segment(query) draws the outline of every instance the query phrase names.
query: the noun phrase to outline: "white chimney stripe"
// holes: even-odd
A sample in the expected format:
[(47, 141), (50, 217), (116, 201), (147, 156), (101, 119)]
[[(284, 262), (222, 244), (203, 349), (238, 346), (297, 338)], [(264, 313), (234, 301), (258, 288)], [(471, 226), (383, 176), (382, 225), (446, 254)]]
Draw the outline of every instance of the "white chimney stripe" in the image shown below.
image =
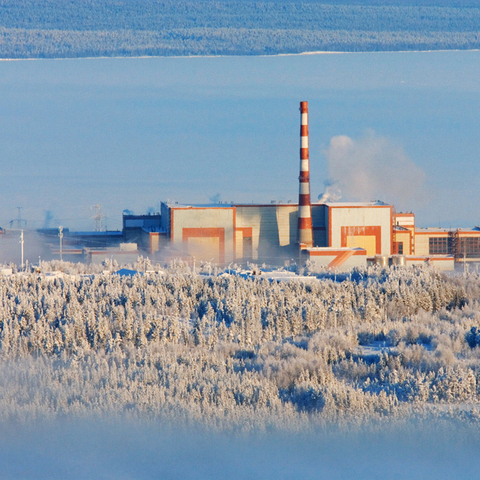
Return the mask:
[(309, 194), (310, 192), (309, 183), (307, 182), (300, 182), (300, 194)]
[(301, 159), (300, 166), (300, 171), (303, 172), (309, 172), (309, 159)]
[(308, 136), (302, 136), (301, 139), (301, 148), (309, 148), (309, 140)]
[(308, 113), (302, 113), (301, 116), (301, 125), (308, 125)]
[(310, 218), (311, 216), (311, 210), (310, 205), (303, 205), (299, 206), (299, 217), (304, 218)]

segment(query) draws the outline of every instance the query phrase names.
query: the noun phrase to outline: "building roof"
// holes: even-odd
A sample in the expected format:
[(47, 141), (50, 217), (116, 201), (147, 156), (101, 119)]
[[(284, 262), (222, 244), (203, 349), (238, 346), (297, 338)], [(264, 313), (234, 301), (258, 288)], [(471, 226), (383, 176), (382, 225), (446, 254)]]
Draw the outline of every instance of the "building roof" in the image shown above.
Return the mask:
[[(232, 203), (228, 202), (222, 203), (195, 204), (191, 203), (182, 203), (162, 202), (170, 208), (222, 208), (245, 207), (260, 207), (283, 206), (298, 206), (298, 202), (284, 201), (273, 201), (269, 203)], [(386, 207), (390, 209), (391, 205), (380, 201), (376, 201), (372, 202), (328, 202), (326, 203), (312, 202), (310, 206), (322, 206), (352, 208), (365, 207)]]
[(230, 208), (234, 207), (234, 204), (230, 203), (224, 203), (196, 204), (174, 203), (169, 203), (165, 202), (166, 205), (170, 208), (193, 208), (191, 209), (198, 208)]
[(83, 231), (85, 232), (78, 231), (74, 232), (70, 231), (67, 236), (97, 236), (101, 237), (108, 236), (122, 236), (124, 232), (120, 231)]
[(325, 205), (331, 207), (342, 207), (346, 208), (351, 207), (351, 208), (364, 207), (378, 207), (378, 206), (391, 208), (391, 205), (380, 201), (374, 201), (370, 202), (340, 202), (312, 203), (312, 205)]
[(308, 252), (312, 251), (327, 252), (333, 251), (337, 252), (338, 251), (365, 251), (365, 249), (358, 247), (309, 247), (304, 250)]
[(164, 228), (156, 226), (150, 226), (146, 227), (141, 227), (142, 231), (146, 233), (167, 233), (167, 230)]
[(448, 233), (461, 232), (465, 233), (472, 232), (479, 233), (480, 229), (477, 225), (473, 228), (464, 228), (442, 227), (431, 227), (421, 228), (417, 227), (415, 230), (416, 233)]

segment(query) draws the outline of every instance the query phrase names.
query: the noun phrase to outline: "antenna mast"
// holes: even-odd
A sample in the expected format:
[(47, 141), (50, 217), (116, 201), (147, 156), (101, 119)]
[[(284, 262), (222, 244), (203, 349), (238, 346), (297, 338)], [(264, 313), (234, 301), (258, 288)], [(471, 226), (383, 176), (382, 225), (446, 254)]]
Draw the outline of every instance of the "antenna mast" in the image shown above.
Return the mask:
[(102, 205), (100, 204), (96, 204), (91, 207), (91, 209), (95, 209), (95, 214), (92, 218), (95, 222), (95, 231), (103, 231), (103, 220), (106, 216), (101, 213)]
[(17, 228), (21, 229), (22, 227), (26, 227), (27, 223), (27, 221), (21, 218), (21, 211), (23, 207), (16, 207), (18, 211), (18, 215), (16, 219), (14, 219), (9, 222), (11, 228), (12, 226), (12, 229), (15, 223), (17, 227)]

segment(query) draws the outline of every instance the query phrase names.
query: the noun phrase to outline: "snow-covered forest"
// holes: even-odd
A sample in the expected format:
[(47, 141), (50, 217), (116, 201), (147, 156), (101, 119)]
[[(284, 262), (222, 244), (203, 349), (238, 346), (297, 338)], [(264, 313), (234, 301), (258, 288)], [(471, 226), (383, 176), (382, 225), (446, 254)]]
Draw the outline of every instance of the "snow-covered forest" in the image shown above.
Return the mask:
[[(0, 415), (3, 421), (104, 415), (143, 419), (160, 419), (187, 425), (194, 423), (213, 428), (249, 430), (271, 428), (302, 430), (331, 422), (360, 423), (383, 418), (406, 418), (425, 415), (451, 416), (475, 423), (479, 417), (480, 369), (480, 276), (473, 273), (445, 277), (433, 270), (420, 268), (371, 269), (344, 275), (321, 273), (301, 281), (272, 281), (254, 276), (244, 277), (230, 273), (193, 274), (186, 265), (172, 264), (168, 269), (125, 276), (107, 272), (88, 275), (88, 266), (44, 261), (41, 271), (0, 276)], [(61, 268), (62, 274), (46, 273)]]
[(0, 0), (0, 58), (17, 58), (84, 57), (88, 56), (249, 55), (310, 52), (315, 51), (383, 51), (457, 49), (474, 49), (480, 46), (478, 31), (480, 10), (474, 0), (429, 0), (413, 2), (406, 0), (384, 0), (328, 2), (295, 0), (277, 1), (227, 0), (223, 1), (167, 0), (143, 0), (139, 2), (124, 0), (85, 0), (78, 2), (67, 0)]

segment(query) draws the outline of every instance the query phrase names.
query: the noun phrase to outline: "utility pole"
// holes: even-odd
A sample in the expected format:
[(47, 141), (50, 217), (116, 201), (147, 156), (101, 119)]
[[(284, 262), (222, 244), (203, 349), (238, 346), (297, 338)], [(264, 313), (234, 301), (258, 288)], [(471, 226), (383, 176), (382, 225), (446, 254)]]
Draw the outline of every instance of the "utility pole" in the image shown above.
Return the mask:
[(22, 229), (20, 237), (21, 251), (21, 267), (23, 271), (24, 263), (24, 232)]
[(64, 260), (63, 259), (62, 255), (63, 251), (63, 226), (59, 226), (58, 231), (59, 229), (59, 234), (58, 234), (60, 241), (59, 239), (60, 245), (60, 261)]

